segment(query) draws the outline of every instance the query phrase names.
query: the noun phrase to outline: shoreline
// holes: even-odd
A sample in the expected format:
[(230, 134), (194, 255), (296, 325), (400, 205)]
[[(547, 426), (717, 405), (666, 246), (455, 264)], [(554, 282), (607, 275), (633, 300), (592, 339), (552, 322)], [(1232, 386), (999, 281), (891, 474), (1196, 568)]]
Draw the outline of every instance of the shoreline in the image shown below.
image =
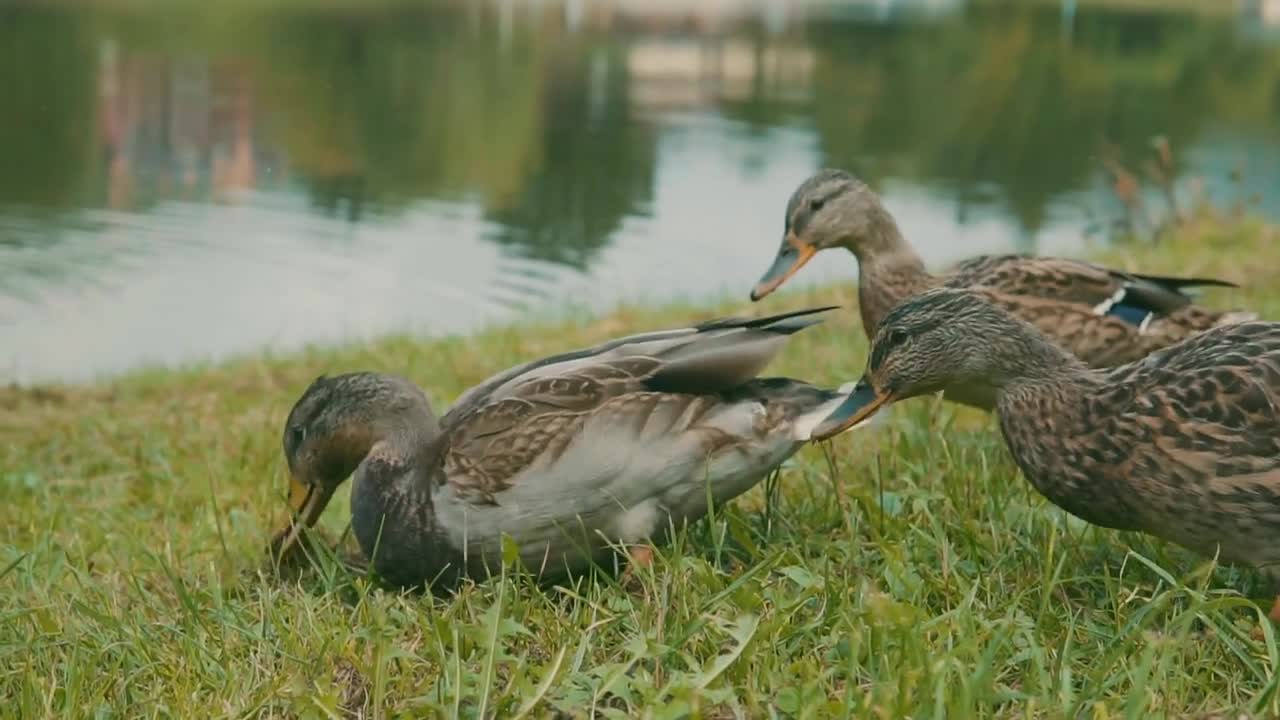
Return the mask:
[[(448, 348), (470, 343), (483, 345), (509, 343), (514, 336), (531, 336), (520, 343), (530, 349), (526, 355), (512, 355), (512, 365), (542, 354), (560, 352), (618, 335), (690, 324), (725, 315), (755, 315), (819, 304), (842, 305), (824, 325), (846, 325), (838, 319), (851, 310), (856, 314), (856, 275), (846, 280), (794, 289), (784, 288), (760, 304), (747, 300), (745, 288), (739, 301), (730, 294), (649, 304), (622, 303), (612, 310), (598, 313), (570, 306), (561, 313), (542, 311), (509, 321), (499, 321), (465, 333), (448, 333), (437, 336), (412, 331), (394, 332), (365, 340), (313, 343), (290, 349), (263, 348), (209, 360), (198, 360), (171, 366), (144, 363), (117, 373), (106, 373), (88, 380), (19, 382), (15, 380), (0, 385), (0, 401), (15, 394), (37, 396), (116, 386), (143, 385), (209, 374), (251, 371), (256, 366), (279, 367), (293, 362), (313, 367), (327, 362), (346, 367), (365, 358), (376, 363), (378, 369), (387, 370), (395, 364), (383, 361), (386, 356), (436, 346)], [(1126, 270), (1159, 274), (1221, 277), (1242, 285), (1238, 291), (1208, 290), (1209, 301), (1231, 302), (1233, 293), (1241, 296), (1241, 301), (1262, 294), (1263, 289), (1249, 286), (1268, 275), (1266, 262), (1241, 267), (1225, 261), (1221, 251), (1231, 249), (1280, 259), (1280, 236), (1280, 223), (1272, 224), (1254, 215), (1227, 217), (1227, 213), (1203, 207), (1168, 238), (1154, 243), (1131, 241), (1109, 245), (1077, 256)], [(542, 336), (574, 338), (557, 344), (536, 340)], [(1259, 234), (1258, 242), (1249, 242), (1248, 235)], [(858, 326), (858, 341), (865, 345)]]

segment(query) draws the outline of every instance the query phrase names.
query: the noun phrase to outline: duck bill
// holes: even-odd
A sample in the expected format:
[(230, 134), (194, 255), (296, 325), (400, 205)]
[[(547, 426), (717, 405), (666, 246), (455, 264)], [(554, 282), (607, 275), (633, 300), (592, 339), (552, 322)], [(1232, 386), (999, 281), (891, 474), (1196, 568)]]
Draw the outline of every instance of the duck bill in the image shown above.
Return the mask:
[(816, 248), (800, 239), (794, 232), (788, 232), (769, 270), (764, 274), (751, 291), (751, 300), (757, 301), (772, 293), (808, 262), (817, 252)]
[(815, 440), (825, 440), (868, 420), (880, 409), (894, 400), (893, 393), (877, 391), (871, 383), (864, 378), (857, 385), (852, 393), (825, 419), (815, 428), (811, 436)]
[(276, 558), (283, 558), (295, 548), (305, 529), (315, 525), (333, 495), (334, 488), (326, 488), (313, 484), (305, 484), (290, 472), (290, 495), (289, 502), (293, 515), (289, 524), (276, 535), (271, 544), (271, 551)]

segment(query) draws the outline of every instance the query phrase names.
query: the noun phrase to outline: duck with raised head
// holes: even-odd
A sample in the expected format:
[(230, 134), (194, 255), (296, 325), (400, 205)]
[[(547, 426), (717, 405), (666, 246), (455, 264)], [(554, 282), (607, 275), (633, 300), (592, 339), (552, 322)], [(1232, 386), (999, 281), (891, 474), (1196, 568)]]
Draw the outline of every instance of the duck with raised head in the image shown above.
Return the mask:
[[(1200, 286), (1235, 287), (1231, 282), (1215, 279), (1167, 277), (1130, 273), (1079, 260), (1011, 254), (977, 256), (958, 263), (939, 276), (930, 273), (876, 193), (863, 182), (843, 170), (823, 169), (806, 180), (796, 190), (787, 203), (784, 237), (772, 265), (750, 293), (754, 301), (771, 294), (821, 250), (842, 247), (856, 256), (859, 268), (858, 291), (861, 319), (868, 338), (873, 337), (887, 312), (902, 300), (934, 287), (985, 288), (1003, 295), (1000, 303), (1094, 367), (1108, 367), (1138, 359), (1152, 351), (1209, 328), (1254, 319), (1254, 313), (1214, 311), (1195, 304), (1188, 290)], [(950, 393), (948, 398), (990, 409), (991, 397)]]
[(353, 533), (376, 573), (391, 584), (449, 589), (465, 577), (480, 580), (500, 570), (504, 535), (515, 541), (523, 566), (548, 581), (605, 561), (617, 546), (631, 546), (634, 560), (647, 560), (650, 542), (752, 487), (807, 442), (811, 428), (840, 404), (844, 395), (793, 379), (756, 377), (793, 333), (818, 323), (821, 307), (757, 319), (723, 318), (692, 327), (624, 337), (598, 346), (536, 360), (498, 374), (463, 394), (438, 421), (422, 391), (406, 378), (363, 371), (314, 380), (293, 407), (284, 426), (283, 447), (290, 474), (293, 521), (273, 540), (272, 549), (280, 559), (297, 551), (302, 530), (316, 522), (337, 488), (354, 473), (351, 501)]
[[(884, 317), (873, 340), (866, 372), (844, 404), (812, 432), (817, 440), (868, 420), (879, 408), (896, 401), (961, 386), (983, 386), (993, 397), (1002, 435), (1019, 468), (1038, 491), (1071, 514), (1103, 527), (1146, 532), (1229, 562), (1255, 565), (1280, 583), (1280, 361), (1280, 323), (1253, 321), (1210, 329), (1135, 361), (1108, 369), (1092, 369), (1035, 328), (998, 305), (990, 291), (939, 288), (900, 303)], [(1271, 616), (1280, 620), (1279, 597)]]

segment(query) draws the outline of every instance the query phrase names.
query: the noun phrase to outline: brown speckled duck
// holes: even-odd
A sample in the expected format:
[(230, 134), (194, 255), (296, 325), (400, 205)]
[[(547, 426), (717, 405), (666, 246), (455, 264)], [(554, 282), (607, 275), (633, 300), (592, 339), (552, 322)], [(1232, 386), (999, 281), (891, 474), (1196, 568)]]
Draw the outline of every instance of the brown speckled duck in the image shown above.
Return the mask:
[[(1152, 351), (1211, 327), (1254, 319), (1251, 313), (1213, 311), (1194, 304), (1185, 290), (1198, 286), (1234, 286), (1223, 280), (1137, 275), (1077, 260), (1011, 254), (978, 256), (961, 262), (940, 275), (931, 275), (874, 191), (845, 171), (828, 169), (818, 172), (800, 185), (787, 203), (784, 238), (773, 264), (752, 291), (751, 298), (758, 301), (776, 289), (821, 250), (842, 246), (857, 257), (859, 268), (858, 290), (862, 322), (868, 338), (873, 337), (886, 313), (900, 301), (933, 287), (984, 287), (1002, 295), (1001, 304), (1094, 367), (1107, 367), (1138, 359)], [(947, 398), (990, 409), (990, 397), (949, 392)]]
[[(964, 385), (985, 386), (993, 397), (1003, 437), (1022, 472), (1044, 496), (1072, 514), (1102, 527), (1147, 532), (1225, 561), (1255, 565), (1280, 582), (1280, 347), (1280, 323), (1250, 322), (1211, 329), (1133, 362), (1108, 369), (1092, 369), (1030, 325), (998, 306), (991, 291), (944, 289), (929, 290), (902, 303), (884, 317), (873, 340), (866, 373), (848, 400), (812, 433), (817, 440), (868, 419), (879, 408), (891, 402)], [(1271, 616), (1280, 620), (1280, 597)]]
[(615, 546), (633, 546), (633, 561), (647, 561), (650, 541), (708, 512), (708, 502), (723, 503), (751, 488), (808, 440), (809, 431), (842, 401), (843, 395), (791, 379), (756, 377), (793, 333), (817, 323), (821, 308), (756, 319), (721, 319), (693, 327), (625, 337), (591, 348), (540, 359), (502, 372), (463, 394), (438, 422), (421, 390), (402, 377), (365, 372), (316, 379), (291, 409), (283, 434), (295, 519), (272, 542), (278, 558), (297, 551), (301, 530), (317, 521), (336, 489), (353, 473), (352, 531), (377, 574), (393, 584), (448, 589), (464, 578), (482, 579), (500, 571), (504, 535), (515, 541), (524, 567), (548, 580), (603, 562)]

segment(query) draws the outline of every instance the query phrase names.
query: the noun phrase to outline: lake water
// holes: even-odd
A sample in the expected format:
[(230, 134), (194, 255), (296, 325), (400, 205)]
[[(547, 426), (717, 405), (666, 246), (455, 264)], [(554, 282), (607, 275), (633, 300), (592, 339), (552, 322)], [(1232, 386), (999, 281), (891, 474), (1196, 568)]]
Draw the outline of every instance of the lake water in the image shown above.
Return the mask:
[[(0, 17), (0, 381), (79, 380), (150, 364), (171, 364), (405, 331), (432, 336), (573, 306), (606, 309), (620, 302), (737, 295), (742, 301), (775, 252), (787, 195), (815, 167), (839, 165), (870, 179), (930, 262), (1008, 248), (1071, 254), (1122, 214), (1099, 158), (1114, 156), (1140, 174), (1156, 134), (1169, 138), (1178, 161), (1219, 197), (1251, 197), (1268, 214), (1280, 210), (1280, 1), (1199, 3), (1199, 10), (1149, 12), (1141, 2), (678, 2), (649, 0), (437, 3), (103, 2), (4, 5)], [(809, 265), (794, 282), (812, 283), (853, 276), (853, 258), (833, 254)]]

